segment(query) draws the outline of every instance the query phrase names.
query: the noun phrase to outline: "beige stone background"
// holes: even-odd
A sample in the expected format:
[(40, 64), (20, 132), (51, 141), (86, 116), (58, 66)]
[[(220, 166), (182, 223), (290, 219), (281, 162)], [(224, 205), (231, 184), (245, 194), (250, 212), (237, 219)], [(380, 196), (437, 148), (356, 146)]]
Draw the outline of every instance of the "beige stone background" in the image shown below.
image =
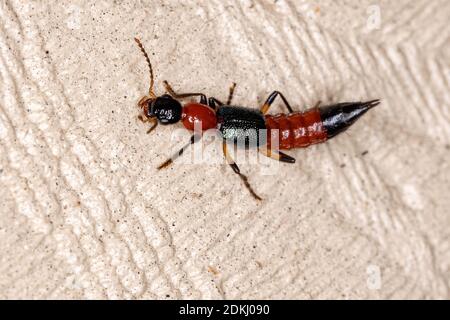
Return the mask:
[[(450, 132), (449, 128), (450, 48), (450, 2), (446, 0), (384, 1), (283, 1), (36, 1), (0, 0), (0, 298), (200, 299), (435, 298), (450, 299)], [(147, 90), (148, 74), (144, 60), (132, 39), (139, 36), (151, 54), (157, 77), (157, 92), (162, 93), (161, 81), (166, 78), (180, 91), (200, 90), (224, 100), (232, 80), (238, 83), (235, 102), (256, 109), (272, 90), (281, 89), (296, 108), (302, 109), (320, 100), (326, 103), (381, 98), (383, 103), (366, 115), (346, 133), (322, 145), (290, 152), (298, 160), (295, 165), (281, 164), (273, 176), (263, 172), (258, 166), (242, 163), (241, 167), (264, 200), (257, 204), (227, 165), (176, 165), (165, 171), (155, 169), (179, 143), (170, 139), (175, 127), (160, 127), (151, 135), (145, 135), (147, 126), (138, 121), (136, 102)], [(271, 112), (282, 111), (278, 103)]]

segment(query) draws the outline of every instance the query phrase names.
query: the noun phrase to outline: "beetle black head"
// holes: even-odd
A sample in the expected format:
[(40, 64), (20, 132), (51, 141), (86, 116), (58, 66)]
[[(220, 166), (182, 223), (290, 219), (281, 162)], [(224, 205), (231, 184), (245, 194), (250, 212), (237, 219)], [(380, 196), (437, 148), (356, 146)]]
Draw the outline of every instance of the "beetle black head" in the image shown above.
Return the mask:
[(181, 119), (182, 111), (182, 106), (179, 102), (169, 95), (165, 94), (154, 99), (148, 101), (148, 107), (146, 108), (147, 112), (146, 117), (156, 117), (161, 124), (172, 124), (177, 122)]
[(166, 94), (159, 96), (156, 95), (154, 91), (154, 78), (152, 65), (149, 57), (142, 44), (139, 39), (135, 38), (135, 40), (146, 59), (149, 68), (150, 78), (150, 83), (148, 95), (143, 96), (138, 103), (138, 105), (142, 110), (144, 114), (143, 121), (152, 121), (154, 124), (148, 132), (152, 131), (157, 124), (156, 119), (162, 124), (172, 124), (177, 122), (181, 119), (182, 107), (180, 103), (170, 95)]

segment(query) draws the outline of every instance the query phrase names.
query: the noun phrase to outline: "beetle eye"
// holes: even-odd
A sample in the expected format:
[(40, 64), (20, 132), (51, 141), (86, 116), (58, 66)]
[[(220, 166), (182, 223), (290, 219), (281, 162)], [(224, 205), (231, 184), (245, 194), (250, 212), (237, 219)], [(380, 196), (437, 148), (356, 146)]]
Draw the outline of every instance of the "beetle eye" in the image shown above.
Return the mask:
[(152, 105), (154, 101), (155, 100), (148, 100), (147, 105), (144, 109), (144, 112), (147, 117), (151, 117), (152, 116), (151, 112), (152, 114)]

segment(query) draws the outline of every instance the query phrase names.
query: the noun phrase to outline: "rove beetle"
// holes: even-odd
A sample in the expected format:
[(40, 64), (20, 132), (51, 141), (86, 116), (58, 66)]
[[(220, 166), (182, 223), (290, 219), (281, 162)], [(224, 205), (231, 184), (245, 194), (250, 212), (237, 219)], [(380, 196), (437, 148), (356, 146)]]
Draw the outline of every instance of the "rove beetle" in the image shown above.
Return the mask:
[[(152, 123), (148, 133), (154, 130), (158, 124), (166, 125), (181, 122), (187, 130), (194, 131), (195, 124), (200, 124), (202, 131), (217, 129), (223, 136), (223, 152), (228, 164), (238, 174), (253, 197), (258, 200), (262, 200), (251, 187), (246, 176), (242, 173), (227, 150), (227, 142), (245, 141), (246, 147), (253, 146), (266, 156), (282, 162), (291, 163), (296, 162), (294, 158), (278, 150), (271, 150), (271, 141), (277, 141), (280, 150), (307, 147), (311, 145), (324, 142), (344, 131), (366, 112), (380, 103), (378, 99), (365, 102), (346, 102), (320, 107), (320, 101), (314, 107), (301, 112), (294, 112), (287, 100), (280, 91), (273, 91), (259, 110), (230, 105), (236, 84), (231, 85), (227, 104), (213, 97), (208, 98), (202, 93), (175, 93), (167, 81), (163, 81), (167, 93), (158, 97), (154, 92), (154, 79), (152, 66), (149, 57), (140, 41), (136, 37), (135, 40), (145, 57), (150, 70), (150, 82), (149, 93), (138, 101), (138, 105), (144, 113), (139, 116), (140, 121)], [(182, 155), (188, 147), (201, 139), (201, 133), (194, 132), (189, 142), (174, 155), (159, 166), (158, 170), (168, 167), (177, 158)], [(289, 113), (271, 115), (267, 114), (270, 107), (279, 95)], [(188, 103), (183, 106), (177, 99), (181, 99), (195, 96), (199, 96), (201, 101)]]

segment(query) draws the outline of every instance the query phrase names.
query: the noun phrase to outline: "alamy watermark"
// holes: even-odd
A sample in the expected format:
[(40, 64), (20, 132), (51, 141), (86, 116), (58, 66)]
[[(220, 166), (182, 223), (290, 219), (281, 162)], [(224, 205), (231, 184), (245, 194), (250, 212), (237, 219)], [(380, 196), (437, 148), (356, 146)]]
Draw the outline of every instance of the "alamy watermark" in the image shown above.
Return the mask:
[(380, 290), (382, 285), (381, 268), (377, 265), (368, 265), (366, 269), (367, 278), (366, 283), (368, 289), (371, 290)]
[(368, 33), (374, 30), (379, 30), (381, 27), (381, 9), (379, 5), (370, 5), (367, 9), (366, 11), (368, 15), (368, 19), (367, 20), (365, 29), (365, 33)]

